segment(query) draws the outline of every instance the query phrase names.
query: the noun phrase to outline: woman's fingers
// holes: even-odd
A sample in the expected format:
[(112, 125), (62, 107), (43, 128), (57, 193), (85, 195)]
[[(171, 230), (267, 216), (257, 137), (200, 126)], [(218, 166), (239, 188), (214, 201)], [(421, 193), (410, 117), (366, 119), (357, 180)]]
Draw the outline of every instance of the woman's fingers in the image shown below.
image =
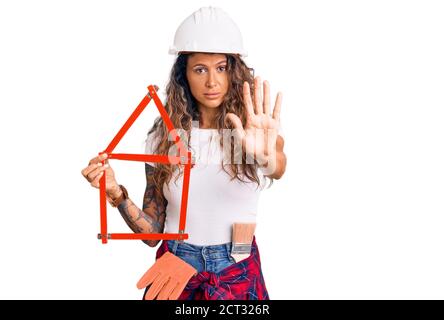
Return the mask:
[(96, 188), (100, 188), (100, 180), (102, 177), (104, 173), (104, 171), (101, 171), (103, 172), (98, 173), (91, 182), (91, 186), (92, 186)]
[[(102, 161), (103, 161), (107, 158), (107, 154), (105, 153), (104, 153), (90, 160), (88, 165), (86, 168), (82, 169), (81, 173), (88, 181), (92, 181), (92, 178), (96, 175), (92, 172), (96, 170), (97, 170), (98, 167), (102, 166)], [(109, 166), (107, 161), (106, 159), (105, 164)], [(92, 177), (89, 175), (93, 175)]]
[(263, 104), (264, 114), (266, 115), (270, 115), (270, 86), (268, 81), (264, 81), (264, 95), (263, 100), (264, 98)]
[(105, 166), (104, 166), (100, 163), (96, 163), (98, 164), (92, 164), (83, 170), (82, 169), (82, 173), (84, 176), (88, 181), (92, 181), (98, 173), (99, 173), (109, 167), (109, 164), (105, 164)]
[(264, 111), (263, 110), (262, 91), (262, 84), (261, 79), (259, 76), (254, 79), (255, 88), (254, 89), (254, 102), (255, 110), (257, 115), (261, 115)]
[(96, 170), (96, 169), (101, 167), (103, 165), (100, 163), (95, 163), (90, 165), (86, 168), (82, 170), (82, 175), (84, 175), (84, 177), (88, 179), (88, 178), (92, 172)]
[(244, 102), (247, 112), (247, 118), (250, 117), (252, 117), (255, 113), (253, 108), (253, 104), (251, 98), (250, 88), (249, 83), (245, 81), (243, 87), (243, 94)]
[(110, 167), (108, 166), (110, 165), (106, 164), (103, 166), (98, 166), (98, 168), (91, 172), (88, 176), (90, 178), (90, 182), (91, 181), (99, 174), (104, 171), (108, 168)]
[(273, 112), (273, 118), (278, 121), (280, 121), (280, 115), (282, 100), (283, 96), (282, 92), (278, 92), (276, 99), (275, 106)]
[(229, 121), (233, 126), (234, 128), (239, 129), (243, 129), (242, 123), (239, 117), (236, 115), (232, 113), (227, 113), (225, 117), (225, 122), (228, 126)]
[(235, 130), (234, 131), (234, 135), (241, 141), (245, 134), (245, 132), (241, 121), (239, 117), (236, 115), (232, 113), (227, 113), (225, 117), (225, 121), (226, 123), (231, 122)]
[[(106, 182), (106, 187), (108, 190), (108, 185), (112, 185), (114, 181), (115, 183), (114, 173), (112, 169), (108, 163), (108, 155), (104, 153), (94, 158), (89, 161), (89, 165), (81, 171), (82, 174), (91, 185), (96, 188), (100, 188), (100, 180), (104, 174), (107, 174), (108, 178)], [(101, 163), (105, 161), (105, 164)]]
[(101, 162), (105, 160), (106, 158), (107, 160), (108, 155), (105, 153), (102, 154), (90, 160), (89, 165)]

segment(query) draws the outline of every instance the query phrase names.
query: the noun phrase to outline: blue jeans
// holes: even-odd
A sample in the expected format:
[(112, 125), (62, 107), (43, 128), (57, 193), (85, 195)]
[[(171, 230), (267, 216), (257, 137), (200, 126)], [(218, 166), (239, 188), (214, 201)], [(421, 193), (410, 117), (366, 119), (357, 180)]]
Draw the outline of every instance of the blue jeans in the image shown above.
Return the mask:
[(205, 271), (217, 273), (230, 266), (236, 262), (231, 256), (231, 242), (219, 245), (201, 246), (190, 244), (176, 240), (168, 240), (167, 243), (169, 251), (186, 262), (194, 267), (199, 272)]

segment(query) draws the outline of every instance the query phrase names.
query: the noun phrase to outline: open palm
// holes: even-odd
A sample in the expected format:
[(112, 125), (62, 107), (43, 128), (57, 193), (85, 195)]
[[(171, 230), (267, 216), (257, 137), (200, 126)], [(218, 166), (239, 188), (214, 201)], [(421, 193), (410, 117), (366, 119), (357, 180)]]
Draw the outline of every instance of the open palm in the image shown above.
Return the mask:
[(264, 80), (262, 97), (262, 85), (260, 77), (255, 77), (254, 102), (252, 102), (249, 83), (244, 81), (243, 92), (243, 96), (247, 114), (245, 128), (238, 116), (232, 113), (227, 113), (225, 120), (229, 120), (237, 131), (238, 138), (242, 141), (242, 147), (246, 152), (247, 156), (254, 157), (260, 165), (268, 162), (271, 157), (275, 157), (277, 134), (280, 123), (280, 112), (282, 101), (282, 94), (280, 91), (277, 95), (272, 116), (270, 113), (270, 87), (268, 82)]

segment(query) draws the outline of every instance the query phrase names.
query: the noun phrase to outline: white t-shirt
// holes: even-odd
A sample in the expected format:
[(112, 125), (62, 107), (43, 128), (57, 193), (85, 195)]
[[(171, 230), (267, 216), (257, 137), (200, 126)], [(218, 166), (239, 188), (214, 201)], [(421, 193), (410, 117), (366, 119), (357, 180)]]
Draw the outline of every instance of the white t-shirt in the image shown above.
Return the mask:
[[(191, 150), (196, 159), (195, 166), (191, 169), (185, 232), (189, 234), (189, 238), (185, 242), (201, 246), (221, 244), (231, 242), (231, 232), (233, 223), (255, 223), (260, 192), (266, 187), (266, 181), (262, 171), (258, 169), (258, 176), (260, 180), (260, 185), (244, 177), (245, 183), (235, 179), (230, 181), (231, 177), (221, 167), (223, 152), (218, 140), (220, 136), (217, 129), (203, 129), (192, 127), (190, 140)], [(175, 171), (168, 185), (164, 184), (163, 189), (164, 195), (168, 202), (166, 210), (165, 233), (177, 233), (178, 231), (183, 181), (183, 175), (174, 181), (179, 171)], [(151, 133), (147, 138), (145, 154), (153, 154), (154, 141)], [(157, 164), (146, 162), (154, 167)], [(282, 135), (281, 128), (278, 133)], [(229, 171), (229, 165), (225, 168)]]

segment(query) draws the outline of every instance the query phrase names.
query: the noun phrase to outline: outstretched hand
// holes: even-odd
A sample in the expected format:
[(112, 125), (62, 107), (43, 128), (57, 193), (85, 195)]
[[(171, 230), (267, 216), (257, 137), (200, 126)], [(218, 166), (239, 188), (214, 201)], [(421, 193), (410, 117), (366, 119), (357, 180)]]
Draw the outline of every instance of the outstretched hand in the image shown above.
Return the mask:
[(272, 116), (270, 113), (270, 86), (267, 80), (263, 82), (263, 97), (262, 94), (262, 85), (260, 77), (255, 77), (254, 99), (254, 103), (252, 102), (249, 83), (244, 81), (243, 90), (243, 97), (246, 110), (246, 123), (244, 128), (239, 117), (232, 113), (226, 113), (225, 122), (230, 121), (235, 129), (237, 129), (235, 134), (242, 143), (242, 146), (248, 156), (253, 157), (261, 166), (276, 158), (276, 146), (277, 134), (280, 123), (280, 114), (283, 94), (280, 91), (277, 95)]

